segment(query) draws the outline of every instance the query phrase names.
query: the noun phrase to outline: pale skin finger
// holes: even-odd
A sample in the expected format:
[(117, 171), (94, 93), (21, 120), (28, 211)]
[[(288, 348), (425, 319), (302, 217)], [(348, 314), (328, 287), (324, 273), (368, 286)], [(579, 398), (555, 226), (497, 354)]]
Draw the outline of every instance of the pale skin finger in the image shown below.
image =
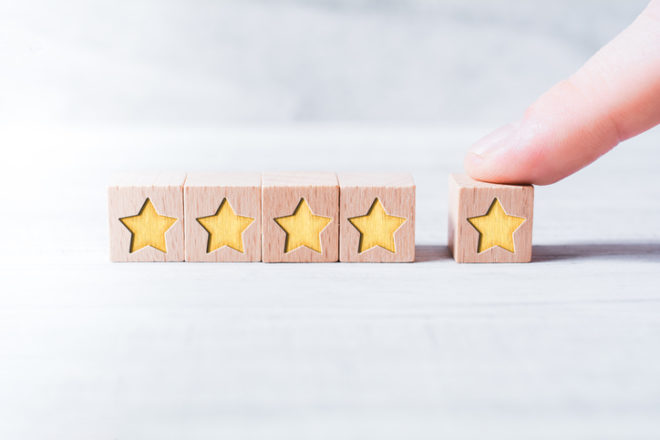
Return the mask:
[(520, 121), (503, 127), (476, 143), (465, 158), (465, 170), (472, 178), (498, 183), (516, 183), (551, 184), (577, 171), (592, 162), (622, 141), (649, 129), (660, 123), (660, 0), (653, 0), (635, 22), (593, 56), (584, 66), (568, 79), (557, 84), (529, 107)]

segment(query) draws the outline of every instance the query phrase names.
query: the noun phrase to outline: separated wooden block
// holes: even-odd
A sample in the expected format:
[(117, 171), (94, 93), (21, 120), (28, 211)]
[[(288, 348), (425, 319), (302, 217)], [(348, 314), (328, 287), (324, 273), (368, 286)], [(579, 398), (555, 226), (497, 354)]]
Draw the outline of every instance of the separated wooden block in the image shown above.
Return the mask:
[(321, 172), (314, 173), (289, 172), (287, 173), (263, 173), (262, 179), (262, 257), (264, 262), (338, 262), (339, 244), (339, 191), (336, 174)]
[(508, 185), (494, 184), (477, 181), (463, 174), (452, 174), (449, 178), (449, 220), (448, 243), (455, 260), (460, 263), (469, 262), (497, 263), (530, 262), (532, 255), (532, 229), (534, 188), (530, 185)]
[(412, 176), (408, 174), (392, 173), (388, 174), (347, 173), (338, 175), (340, 190), (340, 262), (412, 262), (415, 258), (415, 184)]
[(186, 176), (182, 173), (160, 173), (158, 174), (123, 174), (115, 177), (108, 189), (110, 233), (110, 246), (111, 260), (116, 262), (149, 261), (184, 261), (184, 221), (183, 188)]
[(186, 249), (186, 261), (202, 262), (261, 261), (261, 175), (257, 173), (190, 173), (187, 178), (184, 189)]

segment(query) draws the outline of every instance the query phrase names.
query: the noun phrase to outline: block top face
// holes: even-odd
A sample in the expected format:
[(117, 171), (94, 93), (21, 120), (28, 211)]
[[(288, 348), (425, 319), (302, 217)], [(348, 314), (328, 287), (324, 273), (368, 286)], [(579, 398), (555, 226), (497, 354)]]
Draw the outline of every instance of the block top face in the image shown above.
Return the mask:
[(335, 173), (327, 172), (268, 172), (262, 174), (262, 187), (299, 187), (303, 186), (316, 187), (338, 187), (338, 181)]
[(340, 173), (338, 176), (338, 180), (341, 187), (415, 187), (414, 179), (411, 174), (405, 173)]
[(112, 176), (109, 187), (182, 187), (186, 180), (186, 173), (120, 173)]
[(197, 172), (188, 174), (185, 184), (186, 187), (257, 187), (261, 186), (261, 174), (248, 172)]
[(499, 184), (484, 182), (473, 179), (466, 174), (452, 173), (454, 174), (450, 174), (450, 181), (453, 181), (457, 186), (461, 188), (478, 189), (505, 189), (528, 188), (533, 188), (532, 185), (525, 184), (519, 185), (521, 184), (512, 185), (514, 184)]

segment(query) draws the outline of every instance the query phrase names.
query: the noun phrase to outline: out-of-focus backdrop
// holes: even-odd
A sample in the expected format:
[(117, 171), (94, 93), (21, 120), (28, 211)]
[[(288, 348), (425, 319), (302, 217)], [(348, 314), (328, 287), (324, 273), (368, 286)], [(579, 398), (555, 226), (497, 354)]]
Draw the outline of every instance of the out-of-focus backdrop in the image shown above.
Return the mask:
[[(645, 5), (640, 0), (226, 0), (204, 1), (0, 0), (0, 439), (42, 440), (183, 439), (328, 439), (656, 439), (660, 430), (660, 289), (660, 186), (658, 182), (658, 128), (629, 141), (581, 172), (557, 184), (535, 189), (534, 262), (521, 265), (457, 265), (446, 250), (448, 173), (460, 171), (466, 148), (491, 129), (517, 118), (540, 93), (578, 68), (590, 55), (628, 25)], [(416, 230), (417, 262), (410, 264), (110, 264), (106, 186), (116, 171), (288, 170), (410, 171), (417, 182)]]
[(72, 0), (60, 3), (46, 0), (15, 1), (3, 0), (0, 4), (0, 118), (1, 122), (42, 120), (97, 124), (168, 124), (281, 123), (314, 121), (495, 123), (517, 117), (532, 98), (580, 66), (590, 55), (629, 24), (644, 7), (645, 0), (524, 0), (303, 0), (137, 1), (115, 2)]

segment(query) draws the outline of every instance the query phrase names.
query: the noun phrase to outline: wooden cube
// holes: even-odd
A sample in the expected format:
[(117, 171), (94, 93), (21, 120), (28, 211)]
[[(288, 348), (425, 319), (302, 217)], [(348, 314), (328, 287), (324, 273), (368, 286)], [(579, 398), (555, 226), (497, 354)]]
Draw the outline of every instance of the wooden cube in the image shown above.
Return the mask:
[(339, 243), (339, 191), (336, 174), (332, 173), (316, 172), (318, 173), (289, 172), (287, 173), (263, 173), (262, 178), (262, 252), (263, 262), (338, 262)]
[(388, 174), (347, 173), (338, 175), (340, 190), (340, 262), (412, 262), (415, 258), (415, 184), (411, 175), (392, 173)]
[(452, 174), (449, 178), (449, 220), (448, 243), (455, 260), (460, 263), (469, 262), (497, 263), (530, 262), (532, 255), (532, 232), (534, 188), (530, 185), (508, 185), (494, 184), (477, 181), (463, 174)]
[(190, 173), (187, 178), (184, 188), (185, 222), (185, 251), (186, 261), (202, 262), (261, 261), (261, 175), (257, 173)]
[(158, 174), (125, 174), (116, 176), (108, 188), (111, 260), (117, 262), (142, 261), (184, 261), (184, 226), (183, 187), (186, 176), (182, 173), (160, 173)]

